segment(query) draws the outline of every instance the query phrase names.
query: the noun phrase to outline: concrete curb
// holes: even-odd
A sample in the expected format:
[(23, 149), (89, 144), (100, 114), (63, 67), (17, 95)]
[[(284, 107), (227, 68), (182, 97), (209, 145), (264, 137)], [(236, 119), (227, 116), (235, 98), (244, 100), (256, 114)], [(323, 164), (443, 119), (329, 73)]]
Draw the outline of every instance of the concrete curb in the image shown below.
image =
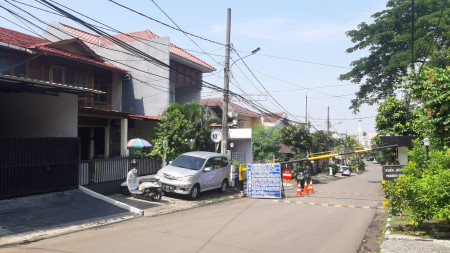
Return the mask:
[(93, 197), (99, 199), (116, 206), (129, 211), (133, 213), (135, 213), (139, 215), (144, 216), (144, 211), (140, 209), (133, 207), (129, 205), (115, 200), (95, 192), (86, 188), (82, 186), (79, 186), (79, 190), (84, 193)]

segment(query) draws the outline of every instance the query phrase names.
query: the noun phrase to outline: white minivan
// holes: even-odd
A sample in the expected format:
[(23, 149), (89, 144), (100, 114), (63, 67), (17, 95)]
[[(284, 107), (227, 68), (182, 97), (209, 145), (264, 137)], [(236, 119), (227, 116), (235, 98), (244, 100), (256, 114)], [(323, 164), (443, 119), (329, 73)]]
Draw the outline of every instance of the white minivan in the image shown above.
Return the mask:
[(227, 156), (212, 152), (199, 151), (185, 153), (179, 156), (172, 162), (158, 171), (156, 177), (159, 178), (164, 191), (168, 192), (172, 192), (180, 194), (188, 195), (190, 199), (195, 199), (199, 194), (201, 192), (213, 189), (218, 189), (222, 192), (225, 192), (228, 186), (230, 170), (230, 162), (227, 157)]

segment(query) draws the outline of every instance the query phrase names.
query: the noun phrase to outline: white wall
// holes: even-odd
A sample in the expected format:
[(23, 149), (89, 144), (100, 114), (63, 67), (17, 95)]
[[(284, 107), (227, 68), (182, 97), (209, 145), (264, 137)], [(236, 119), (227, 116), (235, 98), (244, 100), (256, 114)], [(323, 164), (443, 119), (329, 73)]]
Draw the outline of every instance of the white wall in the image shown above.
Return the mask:
[(407, 148), (405, 147), (398, 147), (398, 160), (400, 165), (406, 165), (408, 161)]
[(0, 137), (77, 137), (78, 111), (78, 96), (70, 94), (61, 94), (57, 96), (29, 93), (14, 93), (16, 92), (6, 93), (0, 92)]
[[(159, 116), (166, 108), (169, 104), (169, 91), (170, 85), (168, 68), (162, 67), (138, 57), (127, 53), (121, 53), (117, 51), (126, 51), (115, 44), (106, 48), (100, 47), (96, 47), (90, 48), (99, 55), (105, 57), (106, 62), (107, 59), (118, 60), (117, 62), (108, 62), (111, 64), (130, 71), (132, 80), (122, 82), (122, 111), (139, 115), (154, 116)], [(129, 45), (138, 49), (168, 65), (169, 65), (169, 39), (166, 37), (152, 40), (130, 42)], [(119, 50), (113, 51), (109, 49)]]
[[(115, 45), (104, 47), (92, 47), (91, 49), (97, 54), (105, 58), (105, 61), (113, 65), (130, 71), (133, 80), (122, 82), (122, 93), (121, 91), (122, 102), (121, 111), (139, 115), (154, 116), (158, 116), (166, 109), (169, 104), (169, 91), (170, 85), (168, 68), (160, 66), (154, 63), (128, 53), (120, 53), (127, 50)], [(169, 37), (161, 37), (156, 39), (143, 41), (135, 41), (128, 44), (161, 61), (168, 65), (170, 64), (169, 41)], [(52, 24), (43, 32), (42, 36), (51, 41), (58, 41), (62, 39), (72, 39), (72, 37), (65, 27), (56, 22), (52, 22)], [(113, 99), (117, 98), (115, 94), (120, 94), (113, 91)], [(117, 103), (113, 100), (112, 105), (116, 107)], [(51, 26), (58, 27), (54, 30)], [(115, 60), (109, 62), (108, 59)]]

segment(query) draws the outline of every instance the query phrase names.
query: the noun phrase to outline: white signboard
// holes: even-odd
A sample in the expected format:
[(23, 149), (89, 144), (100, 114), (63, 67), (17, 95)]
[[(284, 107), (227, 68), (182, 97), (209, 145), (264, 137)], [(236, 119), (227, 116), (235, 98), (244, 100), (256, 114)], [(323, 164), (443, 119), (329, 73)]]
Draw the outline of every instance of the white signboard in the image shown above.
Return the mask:
[(249, 164), (247, 172), (247, 196), (253, 198), (281, 198), (281, 191), (282, 187), (280, 164)]
[(215, 131), (212, 131), (210, 136), (212, 141), (216, 143), (221, 141), (222, 137), (222, 135), (221, 131), (217, 130), (213, 130)]

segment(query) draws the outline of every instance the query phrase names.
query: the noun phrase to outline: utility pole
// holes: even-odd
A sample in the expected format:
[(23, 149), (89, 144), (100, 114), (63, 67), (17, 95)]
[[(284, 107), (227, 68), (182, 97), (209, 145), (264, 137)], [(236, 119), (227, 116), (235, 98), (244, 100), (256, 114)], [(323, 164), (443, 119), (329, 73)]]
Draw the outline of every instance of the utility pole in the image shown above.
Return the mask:
[(329, 107), (328, 105), (327, 121), (327, 151), (331, 150), (329, 148), (329, 130), (330, 126), (329, 115), (330, 112)]
[(307, 99), (307, 93), (306, 96), (306, 104), (305, 109), (306, 107), (305, 112), (305, 125), (308, 126), (307, 111), (308, 104)]
[(228, 8), (227, 13), (227, 19), (226, 40), (225, 55), (224, 78), (224, 93), (223, 98), (222, 121), (222, 141), (221, 154), (226, 154), (227, 152), (228, 127), (228, 113), (229, 91), (229, 70), (230, 48), (230, 36), (231, 14), (231, 10), (232, 9)]

